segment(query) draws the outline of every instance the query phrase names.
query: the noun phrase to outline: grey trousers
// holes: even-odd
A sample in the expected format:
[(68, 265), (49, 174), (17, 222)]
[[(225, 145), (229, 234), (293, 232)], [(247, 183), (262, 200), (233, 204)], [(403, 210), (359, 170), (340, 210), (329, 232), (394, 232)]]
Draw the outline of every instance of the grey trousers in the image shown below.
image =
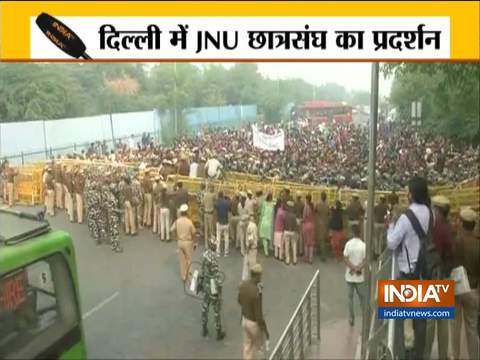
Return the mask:
[(348, 292), (348, 297), (349, 319), (353, 320), (355, 316), (354, 315), (354, 292), (356, 292), (360, 302), (361, 308), (363, 311), (364, 301), (364, 283), (359, 283), (347, 282)]
[(435, 328), (437, 333), (438, 353), (438, 360), (448, 360), (448, 352), (449, 330), (449, 320), (436, 320), (430, 319), (427, 320), (426, 335), (425, 352), (424, 359), (429, 360), (431, 356), (435, 334)]

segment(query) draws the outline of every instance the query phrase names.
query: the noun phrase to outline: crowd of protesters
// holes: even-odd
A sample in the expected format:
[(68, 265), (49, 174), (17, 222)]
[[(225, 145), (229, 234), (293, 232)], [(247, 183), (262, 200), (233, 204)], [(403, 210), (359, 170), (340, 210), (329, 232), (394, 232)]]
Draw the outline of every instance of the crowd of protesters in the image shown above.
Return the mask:
[[(283, 127), (285, 134), (285, 151), (265, 151), (252, 146), (252, 129), (248, 126), (235, 129), (215, 129), (205, 130), (194, 136), (185, 136), (178, 139), (173, 146), (157, 145), (148, 134), (143, 134), (141, 141), (135, 141), (133, 136), (126, 141), (117, 143), (116, 150), (109, 151), (105, 142), (92, 144), (88, 150), (81, 155), (89, 159), (104, 159), (119, 162), (142, 162), (144, 167), (161, 165), (166, 161), (176, 165), (183, 153), (187, 158), (188, 166), (193, 162), (201, 165), (214, 156), (221, 163), (224, 170), (247, 173), (264, 177), (276, 177), (281, 180), (313, 184), (341, 186), (357, 189), (367, 188), (368, 136), (365, 128), (349, 124), (338, 124), (327, 127)], [(418, 132), (415, 127), (403, 126), (382, 126), (379, 130), (377, 150), (377, 189), (388, 190), (403, 188), (407, 185), (408, 179), (417, 174), (426, 177), (431, 184), (442, 185), (460, 182), (478, 175), (478, 147), (468, 144), (455, 145), (445, 138)], [(260, 127), (264, 132), (271, 133), (281, 130), (280, 124)], [(189, 170), (184, 170), (185, 175), (189, 175)]]
[[(327, 128), (283, 128), (286, 134), (285, 152), (266, 152), (253, 147), (251, 130), (247, 127), (234, 130), (208, 130), (197, 136), (179, 138), (173, 146), (158, 145), (145, 133), (138, 143), (133, 136), (110, 150), (105, 142), (92, 143), (82, 154), (73, 154), (66, 157), (103, 160), (102, 169), (92, 164), (83, 169), (80, 165), (62, 164), (62, 159), (54, 160), (45, 167), (44, 183), (47, 214), (53, 216), (55, 212), (65, 207), (70, 221), (83, 222), (84, 211), (90, 233), (99, 245), (106, 239), (114, 252), (122, 252), (120, 233), (134, 237), (140, 229), (153, 231), (161, 241), (170, 241), (175, 233), (179, 247), (181, 280), (186, 280), (192, 253), (200, 239), (215, 244), (216, 256), (229, 256), (230, 248), (237, 248), (245, 260), (241, 278), (246, 278), (257, 262), (257, 251), (261, 251), (265, 257), (272, 256), (288, 265), (302, 261), (312, 264), (317, 253), (323, 261), (330, 254), (347, 265), (346, 280), (349, 285), (350, 325), (354, 325), (353, 294), (355, 289), (363, 302), (361, 292), (365, 262), (364, 228), (365, 206), (354, 193), (347, 206), (338, 201), (328, 202), (325, 192), (316, 203), (310, 194), (291, 193), (288, 186), (274, 197), (271, 191), (264, 192), (253, 188), (227, 195), (207, 180), (221, 176), (222, 170), (235, 171), (311, 184), (337, 185), (360, 189), (366, 187), (368, 144), (366, 131), (349, 123)], [(427, 182), (437, 185), (456, 182), (478, 176), (478, 149), (470, 145), (453, 145), (445, 139), (418, 133), (412, 128), (380, 127), (377, 151), (377, 188), (392, 190), (407, 186), (411, 205), (406, 212), (399, 208), (396, 192), (387, 197), (380, 197), (374, 208), (373, 258), (378, 258), (386, 248), (392, 249), (399, 265), (401, 279), (417, 279), (422, 276), (414, 267), (421, 254), (419, 247), (421, 235), (409, 219), (415, 217), (424, 231), (432, 234), (432, 240), (441, 261), (436, 279), (448, 279), (453, 268), (464, 268), (467, 275), (470, 291), (456, 296), (456, 315), (450, 333), (446, 322), (415, 321), (413, 326), (414, 348), (401, 347), (396, 351), (403, 356), (410, 351), (415, 358), (430, 358), (435, 325), (439, 331), (438, 351), (442, 358), (449, 353), (448, 344), (451, 336), (453, 357), (460, 358), (460, 330), (465, 319), (468, 358), (478, 359), (478, 287), (480, 275), (478, 234), (474, 231), (479, 214), (470, 208), (461, 210), (455, 221), (449, 219), (450, 199), (442, 195), (430, 199)], [(176, 174), (207, 178), (198, 193), (189, 193), (180, 182), (174, 183), (169, 175)], [(7, 164), (2, 166), (7, 185), (12, 184), (16, 175), (15, 169)], [(189, 220), (189, 204), (197, 204), (199, 218), (195, 225)], [(271, 134), (281, 129), (275, 126), (264, 126), (261, 130)], [(14, 198), (5, 185), (3, 200)], [(134, 167), (120, 166), (132, 162)]]

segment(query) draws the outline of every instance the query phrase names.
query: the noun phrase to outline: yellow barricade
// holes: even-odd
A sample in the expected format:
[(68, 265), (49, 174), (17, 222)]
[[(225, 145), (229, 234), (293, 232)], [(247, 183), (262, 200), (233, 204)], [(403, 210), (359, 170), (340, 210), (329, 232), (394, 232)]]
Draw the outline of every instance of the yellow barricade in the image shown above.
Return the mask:
[[(346, 206), (354, 194), (358, 194), (362, 203), (367, 200), (368, 190), (340, 189), (333, 187), (306, 185), (298, 183), (281, 181), (275, 178), (264, 178), (254, 175), (232, 172), (227, 172), (224, 180), (207, 181), (215, 185), (215, 192), (222, 191), (228, 196), (232, 197), (236, 192), (249, 190), (256, 192), (261, 190), (264, 194), (270, 192), (276, 198), (284, 188), (289, 188), (293, 197), (300, 196), (304, 197), (310, 193), (314, 202), (319, 202), (321, 192), (326, 192), (328, 204), (333, 205), (336, 200), (340, 200)], [(42, 174), (45, 163), (37, 162), (18, 168), (19, 174), (16, 178), (16, 191), (18, 203), (33, 205), (43, 203)], [(468, 183), (474, 186), (465, 187), (464, 183), (462, 187), (444, 186), (431, 188), (431, 195), (441, 194), (446, 196), (450, 199), (452, 211), (457, 213), (460, 207), (469, 206), (479, 211), (480, 191), (477, 179)], [(193, 178), (177, 175), (171, 175), (170, 180), (183, 182), (186, 189), (192, 193), (198, 192), (202, 183), (207, 182), (202, 178)], [(92, 165), (111, 166), (111, 163), (99, 161), (63, 160), (68, 166), (78, 165), (83, 166)], [(397, 192), (401, 207), (408, 207), (408, 197), (405, 191)], [(379, 201), (380, 195), (388, 196), (391, 192), (378, 190), (375, 194), (375, 202)], [(196, 201), (191, 201), (190, 206), (192, 210), (197, 208)], [(127, 164), (129, 168), (135, 164)]]
[(35, 205), (43, 203), (42, 172), (43, 166), (33, 165), (35, 166), (28, 165), (18, 168), (18, 175), (15, 180), (15, 188), (16, 200), (19, 204), (26, 205)]

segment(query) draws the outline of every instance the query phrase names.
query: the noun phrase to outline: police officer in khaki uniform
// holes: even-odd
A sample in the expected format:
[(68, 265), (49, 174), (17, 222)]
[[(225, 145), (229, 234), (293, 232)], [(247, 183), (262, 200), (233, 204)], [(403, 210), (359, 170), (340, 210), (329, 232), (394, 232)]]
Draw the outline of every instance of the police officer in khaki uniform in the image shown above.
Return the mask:
[(15, 178), (18, 174), (18, 170), (7, 164), (6, 169), (7, 194), (8, 196), (8, 205), (9, 207), (13, 207), (15, 201), (14, 186)]
[(135, 213), (135, 209), (133, 188), (130, 177), (126, 176), (125, 179), (125, 185), (123, 189), (123, 193), (125, 216), (124, 220), (125, 226), (125, 234), (135, 236), (137, 233)]
[(351, 230), (351, 225), (358, 225), (362, 230), (362, 219), (364, 215), (364, 210), (359, 200), (358, 194), (353, 194), (352, 199), (349, 205), (346, 210), (346, 214), (348, 219), (348, 239), (353, 237)]
[(58, 209), (62, 209), (64, 208), (63, 199), (63, 181), (62, 170), (62, 166), (60, 162), (57, 162), (54, 166), (55, 191), (55, 198), (56, 208)]
[(46, 197), (46, 202), (45, 200), (46, 205), (47, 213), (50, 216), (55, 216), (54, 209), (55, 185), (54, 178), (51, 167), (47, 167), (47, 174), (45, 179)]
[(180, 155), (180, 159), (176, 165), (178, 175), (187, 176), (189, 175), (189, 165), (187, 156), (183, 151)]
[(181, 280), (186, 282), (188, 269), (191, 263), (193, 252), (196, 248), (196, 241), (194, 237), (196, 230), (191, 220), (187, 217), (188, 205), (186, 204), (181, 205), (179, 210), (180, 216), (172, 225), (170, 231), (174, 233), (177, 241), (177, 252), (179, 257)]
[(243, 359), (248, 360), (256, 358), (257, 354), (261, 349), (264, 343), (265, 338), (269, 340), (269, 334), (266, 323), (263, 316), (262, 303), (262, 286), (261, 282), (262, 268), (260, 264), (255, 264), (250, 270), (251, 279), (244, 281), (240, 284), (238, 296), (238, 302), (241, 307), (243, 335)]
[(454, 359), (460, 359), (460, 349), (462, 330), (462, 322), (465, 321), (465, 327), (468, 359), (479, 359), (480, 344), (477, 329), (480, 293), (480, 239), (474, 231), (478, 216), (475, 211), (469, 208), (465, 208), (460, 211), (461, 228), (458, 234), (455, 248), (454, 261), (455, 266), (464, 266), (468, 278), (471, 291), (460, 295), (455, 296), (455, 318), (452, 324), (452, 349)]
[(142, 188), (144, 196), (144, 201), (143, 222), (143, 226), (147, 227), (151, 226), (152, 222), (152, 208), (153, 204), (152, 199), (153, 186), (149, 170), (147, 170), (144, 177), (142, 181)]
[(152, 228), (153, 233), (157, 233), (159, 231), (160, 225), (160, 196), (162, 187), (160, 183), (160, 179), (161, 179), (159, 175), (156, 175), (154, 179), (153, 190), (152, 194), (153, 204), (153, 230)]
[(212, 183), (208, 187), (208, 191), (205, 195), (203, 199), (204, 215), (204, 231), (205, 239), (204, 237), (205, 244), (205, 248), (209, 247), (208, 246), (208, 242), (211, 237), (214, 237), (216, 232), (215, 227), (215, 223), (214, 214), (216, 197), (214, 191), (214, 187)]
[(77, 172), (75, 173), (73, 187), (76, 202), (77, 220), (79, 224), (83, 223), (83, 207), (84, 209), (83, 201), (85, 182), (84, 170), (82, 169), (77, 169)]
[(74, 222), (73, 199), (73, 175), (71, 169), (64, 166), (63, 178), (64, 182), (65, 204), (65, 205), (70, 222)]

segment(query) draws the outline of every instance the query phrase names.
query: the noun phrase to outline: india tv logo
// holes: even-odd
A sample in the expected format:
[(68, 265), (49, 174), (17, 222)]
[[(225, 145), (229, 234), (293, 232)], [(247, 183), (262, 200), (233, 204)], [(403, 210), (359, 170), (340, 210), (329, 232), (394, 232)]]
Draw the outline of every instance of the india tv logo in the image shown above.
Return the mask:
[(455, 310), (454, 299), (454, 290), (455, 282), (452, 280), (378, 280), (378, 319), (453, 319)]

